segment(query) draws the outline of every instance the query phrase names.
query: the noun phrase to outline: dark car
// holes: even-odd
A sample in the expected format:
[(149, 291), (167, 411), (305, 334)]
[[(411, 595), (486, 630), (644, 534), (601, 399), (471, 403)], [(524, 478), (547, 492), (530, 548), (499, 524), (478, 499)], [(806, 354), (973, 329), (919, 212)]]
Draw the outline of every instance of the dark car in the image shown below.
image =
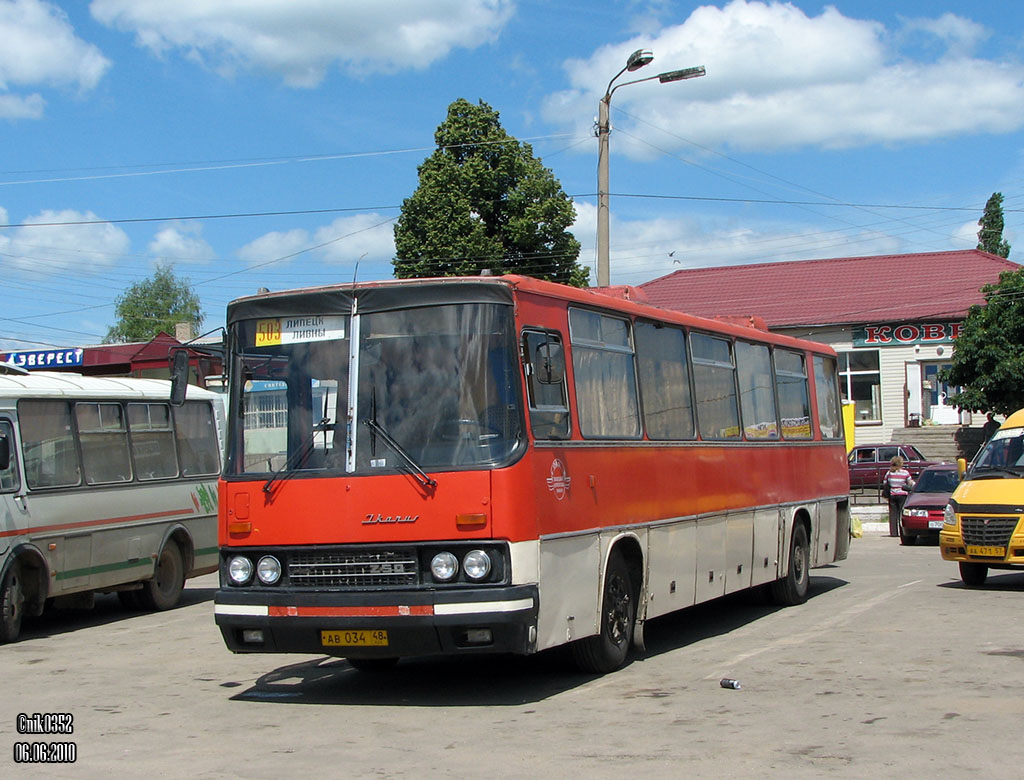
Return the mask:
[(903, 545), (913, 545), (919, 537), (937, 540), (943, 521), (944, 510), (960, 480), (956, 464), (942, 464), (928, 467), (921, 471), (904, 505), (900, 525), (900, 538)]
[(848, 458), (850, 482), (851, 488), (866, 487), (880, 487), (883, 476), (888, 469), (892, 458), (898, 455), (902, 457), (906, 468), (914, 478), (925, 468), (937, 462), (928, 460), (914, 445), (889, 443), (874, 445), (857, 445), (851, 451)]

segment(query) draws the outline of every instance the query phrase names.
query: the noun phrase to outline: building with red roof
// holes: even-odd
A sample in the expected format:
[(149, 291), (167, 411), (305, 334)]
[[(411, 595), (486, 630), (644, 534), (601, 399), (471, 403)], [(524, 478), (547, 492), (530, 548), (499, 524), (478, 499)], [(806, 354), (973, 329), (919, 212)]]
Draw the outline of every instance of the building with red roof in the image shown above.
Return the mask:
[(842, 258), (683, 269), (639, 286), (651, 304), (711, 318), (759, 318), (768, 329), (829, 344), (839, 353), (843, 398), (854, 401), (858, 443), (888, 442), (894, 429), (917, 425), (970, 423), (970, 418), (944, 403), (950, 389), (937, 380), (937, 372), (949, 362), (955, 337), (970, 306), (984, 302), (980, 287), (998, 281), (1001, 272), (1020, 270), (1019, 264), (979, 250)]

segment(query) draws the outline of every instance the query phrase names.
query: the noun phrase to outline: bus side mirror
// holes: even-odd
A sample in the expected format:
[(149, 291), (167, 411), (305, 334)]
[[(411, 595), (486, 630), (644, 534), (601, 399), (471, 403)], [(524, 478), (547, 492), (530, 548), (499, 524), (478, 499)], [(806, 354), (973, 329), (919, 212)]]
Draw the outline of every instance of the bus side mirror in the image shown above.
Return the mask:
[(189, 354), (187, 349), (176, 349), (172, 351), (171, 361), (172, 365), (171, 372), (171, 384), (170, 403), (174, 406), (182, 406), (185, 401), (188, 383), (189, 365)]
[(966, 472), (967, 465), (965, 458), (957, 458), (957, 470), (958, 478), (962, 480)]
[(0, 471), (6, 470), (10, 467), (11, 461), (10, 443), (8, 437), (5, 435), (0, 435)]

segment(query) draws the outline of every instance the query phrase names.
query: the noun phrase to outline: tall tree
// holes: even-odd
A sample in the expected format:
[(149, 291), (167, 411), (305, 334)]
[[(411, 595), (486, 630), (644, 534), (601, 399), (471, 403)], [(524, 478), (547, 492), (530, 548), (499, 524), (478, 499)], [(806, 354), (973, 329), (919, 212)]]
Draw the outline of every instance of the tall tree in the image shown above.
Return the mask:
[(499, 113), (481, 100), (477, 106), (461, 98), (449, 105), (447, 117), (434, 134), (438, 149), (419, 166), (419, 186), (405, 201), (394, 229), (396, 256), (393, 262), (396, 278), (479, 274), (485, 268), (500, 273), (518, 273), (579, 286), (587, 286), (589, 270), (577, 262), (580, 244), (567, 229), (575, 219), (574, 205), (552, 173), (533, 154), (531, 146), (508, 135), (499, 122)]
[(1001, 192), (994, 192), (987, 201), (982, 217), (977, 221), (980, 228), (978, 232), (979, 244), (976, 248), (1004, 258), (1008, 257), (1011, 248), (1007, 241), (1003, 239), (1004, 219), (1002, 206), (1003, 196)]
[(176, 323), (188, 322), (198, 334), (204, 318), (198, 296), (192, 291), (188, 278), (176, 276), (171, 265), (160, 264), (151, 277), (132, 285), (116, 299), (116, 309), (117, 323), (109, 329), (103, 343), (111, 343), (150, 340), (161, 331), (173, 334)]
[(950, 397), (949, 403), (971, 411), (993, 411), (1005, 415), (1024, 407), (1024, 269), (1002, 272), (997, 283), (986, 285), (981, 288), (986, 303), (970, 307), (955, 344), (951, 367), (940, 375), (943, 380), (962, 387), (962, 391)]

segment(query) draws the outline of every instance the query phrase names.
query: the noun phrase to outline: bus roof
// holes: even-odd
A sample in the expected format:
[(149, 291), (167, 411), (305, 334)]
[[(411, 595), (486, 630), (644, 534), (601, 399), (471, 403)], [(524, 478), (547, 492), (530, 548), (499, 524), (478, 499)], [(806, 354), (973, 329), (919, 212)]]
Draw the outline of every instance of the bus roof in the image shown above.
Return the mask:
[[(0, 403), (5, 404), (9, 399), (16, 400), (24, 398), (134, 398), (154, 400), (168, 400), (170, 396), (170, 384), (168, 380), (113, 377), (91, 377), (73, 373), (57, 372), (32, 372), (24, 375), (0, 375)], [(219, 394), (194, 386), (189, 386), (188, 399), (208, 399), (217, 398)]]
[[(523, 294), (531, 294), (555, 298), (585, 306), (590, 306), (739, 337), (812, 350), (820, 353), (834, 355), (834, 350), (827, 345), (772, 332), (755, 326), (753, 322), (740, 324), (735, 317), (720, 319), (701, 317), (663, 308), (647, 302), (642, 290), (621, 287), (599, 288), (578, 288), (525, 276), (508, 274), (503, 276), (449, 277), (383, 280), (284, 290), (243, 297), (228, 304), (228, 324), (251, 317), (282, 316), (271, 312), (282, 310), (274, 306), (297, 305), (297, 299), (318, 295), (321, 302), (338, 307), (329, 311), (316, 311), (317, 315), (347, 312), (353, 292), (401, 287), (474, 289), (502, 287)], [(295, 314), (307, 315), (313, 312), (295, 308)], [(428, 303), (428, 295), (418, 300), (422, 306)]]

